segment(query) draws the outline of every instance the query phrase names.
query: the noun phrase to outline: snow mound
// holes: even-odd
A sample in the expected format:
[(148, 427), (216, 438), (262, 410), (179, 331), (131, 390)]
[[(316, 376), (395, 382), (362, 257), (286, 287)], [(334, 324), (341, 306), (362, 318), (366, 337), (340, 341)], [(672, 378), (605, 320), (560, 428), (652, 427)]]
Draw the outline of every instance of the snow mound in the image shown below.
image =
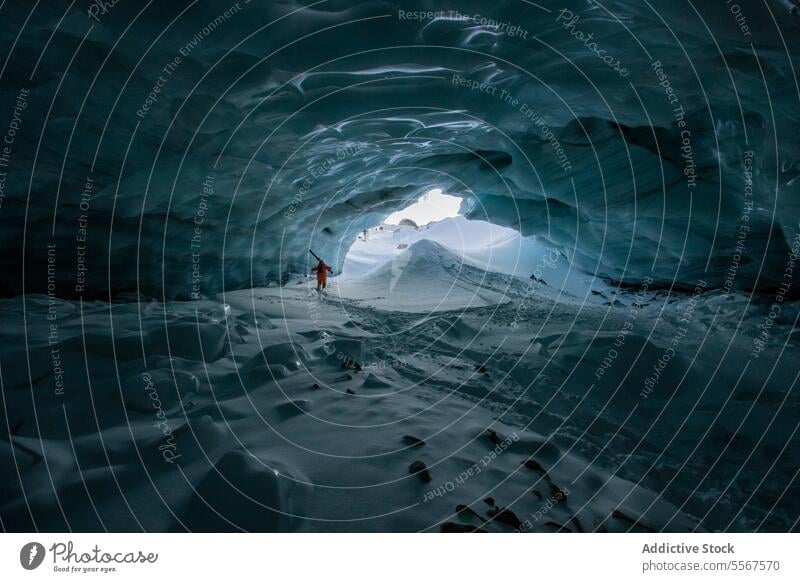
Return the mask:
[(388, 262), (380, 265), (357, 278), (339, 281), (336, 293), (342, 298), (356, 300), (361, 304), (388, 311), (423, 313), (433, 313), (503, 304), (509, 300), (503, 295), (503, 282), (502, 277), (468, 265), (441, 244), (423, 238), (396, 255)]
[(303, 478), (295, 472), (291, 473), (280, 464), (273, 461), (265, 462), (241, 451), (232, 451), (223, 455), (201, 481), (181, 517), (182, 523), (194, 532), (234, 532), (239, 531), (262, 532), (285, 532), (295, 530), (302, 521), (303, 512), (307, 511), (308, 488), (297, 482), (297, 477)]
[(569, 295), (580, 297), (588, 294), (591, 289), (607, 290), (605, 283), (571, 266), (568, 260), (556, 247), (542, 242), (533, 237), (525, 237), (515, 230), (476, 219), (470, 219), (459, 215), (427, 224), (420, 228), (406, 228), (402, 226), (383, 225), (383, 230), (371, 229), (366, 239), (358, 238), (348, 250), (340, 279), (347, 279), (361, 276), (383, 264), (401, 260), (398, 252), (421, 240), (429, 240), (439, 244), (469, 265), (486, 271), (528, 279), (532, 276), (540, 277), (552, 290), (562, 290)]

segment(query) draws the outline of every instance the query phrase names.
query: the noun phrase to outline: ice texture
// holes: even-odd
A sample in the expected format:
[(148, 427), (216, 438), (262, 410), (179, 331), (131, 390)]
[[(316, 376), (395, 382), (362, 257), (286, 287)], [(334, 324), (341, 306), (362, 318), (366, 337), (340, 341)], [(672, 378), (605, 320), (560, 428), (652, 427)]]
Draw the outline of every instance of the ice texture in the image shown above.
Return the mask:
[[(465, 197), (466, 214), (542, 237), (585, 272), (634, 284), (651, 275), (658, 285), (691, 288), (701, 276), (713, 287), (722, 286), (737, 254), (741, 226), (747, 226), (746, 260), (736, 261), (734, 288), (776, 288), (800, 218), (797, 79), (790, 59), (797, 55), (798, 17), (787, 1), (738, 1), (745, 23), (724, 6), (618, 0), (597, 4), (568, 0), (555, 7), (523, 3), (459, 2), (456, 15), (437, 2), (331, 1), (308, 7), (296, 2), (217, 3), (206, 0), (190, 5), (181, 1), (143, 11), (138, 4), (121, 2), (97, 15), (50, 4), (4, 10), (3, 119), (12, 120), (21, 90), (28, 90), (5, 184), (2, 211), (2, 293), (46, 290), (48, 244), (55, 245), (57, 295), (94, 297), (128, 291), (180, 298), (280, 281), (308, 266), (309, 246), (341, 268), (344, 254), (336, 249), (433, 186)], [(78, 281), (78, 235), (83, 223), (90, 250)], [(80, 208), (86, 190), (91, 203)], [(33, 267), (22, 277), (22, 263)]]

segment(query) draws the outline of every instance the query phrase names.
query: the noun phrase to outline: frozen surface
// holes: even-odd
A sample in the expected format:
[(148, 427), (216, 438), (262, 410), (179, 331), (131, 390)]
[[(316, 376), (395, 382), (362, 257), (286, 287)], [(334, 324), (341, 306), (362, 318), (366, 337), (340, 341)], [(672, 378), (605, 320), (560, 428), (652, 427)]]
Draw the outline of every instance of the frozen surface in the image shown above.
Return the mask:
[[(302, 284), (225, 293), (218, 301), (121, 303), (54, 301), (36, 295), (0, 301), (5, 436), (0, 444), (4, 480), (0, 495), (0, 514), (7, 529), (73, 530), (430, 531), (478, 528), (489, 531), (679, 531), (717, 529), (741, 531), (790, 529), (800, 513), (795, 479), (797, 402), (789, 389), (799, 363), (787, 351), (798, 306), (787, 303), (760, 358), (743, 365), (757, 329), (740, 329), (742, 309), (758, 321), (768, 309), (737, 295), (678, 296), (652, 292), (556, 301), (557, 290), (463, 267), (435, 308), (428, 300), (441, 290), (450, 255), (434, 242), (417, 241), (397, 288), (397, 311), (373, 294), (387, 280), (384, 268), (321, 294)], [(688, 325), (681, 349), (652, 385), (646, 382), (670, 343)], [(58, 369), (48, 339), (49, 313), (57, 314)], [(423, 300), (416, 310), (402, 285), (405, 277)]]

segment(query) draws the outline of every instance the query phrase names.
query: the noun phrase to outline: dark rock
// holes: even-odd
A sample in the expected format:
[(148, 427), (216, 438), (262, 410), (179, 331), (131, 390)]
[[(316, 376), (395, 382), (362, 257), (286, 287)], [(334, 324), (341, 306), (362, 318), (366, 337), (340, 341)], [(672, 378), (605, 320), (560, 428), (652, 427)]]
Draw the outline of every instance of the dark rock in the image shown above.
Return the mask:
[(559, 502), (567, 500), (568, 495), (566, 492), (553, 483), (550, 483), (550, 494), (552, 498), (555, 502)]
[(495, 505), (495, 501), (494, 498), (490, 497), (488, 497), (483, 500), (483, 502), (492, 507)]
[(410, 464), (409, 469), (409, 473), (415, 474), (419, 477), (422, 482), (428, 483), (432, 480), (429, 472), (424, 462), (417, 460)]
[(420, 447), (426, 445), (425, 441), (417, 437), (410, 435), (406, 435), (402, 437), (402, 441), (406, 444), (410, 446), (415, 446)]
[(312, 389), (316, 389), (315, 390), (320, 388), (319, 384), (315, 383), (312, 385)]
[(649, 532), (655, 532), (656, 530), (644, 524), (639, 520), (631, 517), (627, 515), (618, 509), (617, 509), (612, 512), (611, 517), (630, 524), (633, 527), (637, 527)]
[(528, 469), (540, 473), (544, 479), (552, 485), (552, 481), (546, 469), (539, 463), (530, 457), (529, 459), (523, 462), (524, 466)]
[(502, 507), (498, 507), (488, 511), (487, 514), (491, 517), (500, 522), (508, 525), (518, 530), (522, 527), (522, 523), (516, 515), (510, 510)]
[(531, 458), (527, 460), (522, 463), (527, 468), (531, 470), (540, 472), (547, 477), (547, 472), (538, 462)]
[(349, 394), (354, 395), (355, 393), (354, 391), (348, 388), (347, 390), (346, 388), (346, 393)]
[(484, 518), (475, 511), (468, 506), (463, 504), (456, 505), (456, 512), (462, 515), (468, 515), (473, 516), (485, 522), (487, 520)]
[(500, 444), (502, 440), (496, 431), (490, 429), (488, 430), (487, 431), (487, 435), (490, 441), (494, 444)]

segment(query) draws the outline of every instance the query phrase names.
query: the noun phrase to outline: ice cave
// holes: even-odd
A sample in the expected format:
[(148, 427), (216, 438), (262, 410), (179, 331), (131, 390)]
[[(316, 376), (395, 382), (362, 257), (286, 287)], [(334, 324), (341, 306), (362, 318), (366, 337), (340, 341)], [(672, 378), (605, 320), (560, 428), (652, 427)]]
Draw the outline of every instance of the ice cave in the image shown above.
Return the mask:
[(17, 532), (800, 532), (800, 357), (800, 265), (800, 74), (800, 18), (797, 0), (694, 1), (690, 0), (458, 0), (226, 0), (31, 2), (1, 2), (0, 108), (0, 335), (0, 529)]

